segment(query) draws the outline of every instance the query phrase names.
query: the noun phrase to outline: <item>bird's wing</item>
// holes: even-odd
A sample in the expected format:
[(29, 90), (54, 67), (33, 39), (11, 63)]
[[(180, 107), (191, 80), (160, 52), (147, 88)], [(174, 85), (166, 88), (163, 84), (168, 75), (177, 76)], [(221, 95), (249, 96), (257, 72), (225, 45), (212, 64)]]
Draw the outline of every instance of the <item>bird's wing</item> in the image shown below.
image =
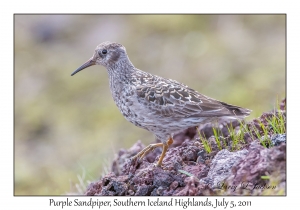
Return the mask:
[(227, 104), (208, 97), (199, 93), (183, 84), (173, 80), (157, 77), (149, 79), (149, 77), (142, 82), (136, 86), (136, 91), (138, 98), (139, 102), (147, 106), (150, 112), (152, 113), (161, 115), (163, 117), (185, 118), (186, 117), (210, 117), (233, 116), (246, 116), (250, 114), (250, 110), (244, 109), (240, 107)]

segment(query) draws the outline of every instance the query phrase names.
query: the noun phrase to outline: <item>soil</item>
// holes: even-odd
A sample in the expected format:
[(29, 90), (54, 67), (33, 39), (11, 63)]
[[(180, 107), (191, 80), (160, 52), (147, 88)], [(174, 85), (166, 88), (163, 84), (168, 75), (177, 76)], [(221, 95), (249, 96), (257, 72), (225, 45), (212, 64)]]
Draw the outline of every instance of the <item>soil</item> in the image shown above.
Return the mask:
[[(286, 99), (281, 102), (279, 110), (274, 110), (264, 113), (258, 118), (246, 123), (250, 131), (243, 136), (243, 141), (237, 143), (233, 141), (227, 128), (232, 126), (236, 133), (240, 130), (240, 122), (236, 121), (229, 122), (224, 120), (218, 122), (218, 132), (224, 134), (219, 137), (219, 141), (216, 141), (212, 128), (216, 126), (215, 124), (209, 124), (196, 128), (190, 128), (183, 132), (174, 136), (174, 142), (169, 149), (163, 161), (163, 167), (156, 167), (155, 165), (161, 153), (161, 148), (156, 149), (150, 153), (142, 160), (133, 162), (130, 158), (146, 147), (140, 141), (136, 142), (129, 150), (121, 149), (118, 153), (117, 158), (113, 161), (110, 172), (99, 180), (92, 183), (87, 187), (86, 195), (114, 196), (118, 195), (123, 196), (190, 196), (213, 195), (286, 195), (286, 134), (276, 134), (269, 124), (268, 119), (274, 115), (282, 114), (286, 120)], [(199, 137), (199, 132), (206, 137), (212, 150), (210, 153), (206, 151)], [(262, 143), (263, 138), (267, 138), (261, 124), (267, 129), (267, 135), (271, 142)], [(259, 137), (255, 131), (255, 128), (260, 133)]]

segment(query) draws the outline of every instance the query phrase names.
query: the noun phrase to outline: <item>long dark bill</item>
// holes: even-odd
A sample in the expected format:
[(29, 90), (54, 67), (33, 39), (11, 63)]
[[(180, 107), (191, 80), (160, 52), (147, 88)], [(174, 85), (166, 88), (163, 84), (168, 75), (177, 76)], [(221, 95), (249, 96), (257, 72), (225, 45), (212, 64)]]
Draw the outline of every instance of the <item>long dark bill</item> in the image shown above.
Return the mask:
[(92, 58), (90, 59), (82, 65), (71, 74), (71, 76), (75, 75), (75, 74), (84, 69), (93, 65), (95, 65), (95, 62)]

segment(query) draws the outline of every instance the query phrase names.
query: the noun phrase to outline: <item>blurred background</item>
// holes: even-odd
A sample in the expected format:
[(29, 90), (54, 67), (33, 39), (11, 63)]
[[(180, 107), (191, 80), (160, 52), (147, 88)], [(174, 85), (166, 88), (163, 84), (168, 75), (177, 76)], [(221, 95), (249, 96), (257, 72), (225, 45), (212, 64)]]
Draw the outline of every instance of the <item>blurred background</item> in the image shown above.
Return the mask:
[(213, 98), (254, 110), (248, 120), (258, 117), (262, 113), (275, 107), (277, 101), (285, 97), (285, 39), (286, 15), (14, 15), (14, 46), (15, 114), (14, 118), (15, 128), (14, 144), (15, 148), (15, 179), (14, 186), (16, 195), (57, 195), (81, 193), (88, 182), (95, 180), (110, 170), (110, 165), (116, 153), (122, 148), (128, 149), (139, 139), (146, 145), (154, 140), (154, 135), (133, 125), (125, 120), (115, 105), (110, 93), (106, 68), (98, 66), (93, 66), (71, 77), (73, 71), (91, 57), (96, 46), (105, 41), (114, 41), (124, 45), (133, 64), (139, 69), (184, 83), (198, 91)]

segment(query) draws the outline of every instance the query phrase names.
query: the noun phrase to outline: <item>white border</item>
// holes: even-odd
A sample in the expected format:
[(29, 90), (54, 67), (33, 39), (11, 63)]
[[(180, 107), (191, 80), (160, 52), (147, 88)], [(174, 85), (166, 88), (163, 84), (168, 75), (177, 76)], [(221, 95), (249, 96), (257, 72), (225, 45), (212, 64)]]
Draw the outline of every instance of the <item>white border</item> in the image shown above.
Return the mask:
[[(299, 154), (299, 145), (300, 139), (296, 132), (299, 126), (296, 120), (299, 115), (299, 76), (300, 69), (299, 66), (299, 42), (300, 36), (299, 31), (300, 19), (298, 5), (295, 0), (287, 3), (276, 1), (264, 1), (260, 0), (242, 1), (238, 0), (232, 1), (161, 1), (153, 0), (147, 3), (140, 1), (111, 1), (107, 0), (89, 1), (37, 1), (27, 0), (2, 3), (1, 14), (1, 78), (0, 86), (1, 96), (1, 107), (0, 111), (1, 121), (1, 147), (0, 145), (1, 182), (0, 186), (1, 196), (0, 203), (1, 209), (14, 209), (30, 207), (30, 209), (50, 209), (49, 204), (50, 197), (14, 197), (13, 194), (13, 46), (13, 14), (18, 13), (122, 13), (226, 13), (287, 13), (287, 97), (288, 121), (287, 125), (288, 137), (288, 147), (287, 158), (288, 162), (287, 197), (226, 197), (226, 199), (235, 201), (244, 200), (252, 200), (252, 208), (286, 208), (287, 205), (292, 206), (298, 206), (299, 178), (299, 163), (296, 154)], [(65, 200), (67, 197), (51, 197), (57, 199)], [(106, 200), (112, 200), (112, 198), (101, 197)], [(154, 207), (162, 209), (167, 207)], [(83, 209), (91, 209), (89, 206)], [(183, 209), (179, 207), (172, 207), (174, 208)], [(78, 198), (85, 199), (83, 196)], [(140, 199), (148, 199), (144, 197)]]

